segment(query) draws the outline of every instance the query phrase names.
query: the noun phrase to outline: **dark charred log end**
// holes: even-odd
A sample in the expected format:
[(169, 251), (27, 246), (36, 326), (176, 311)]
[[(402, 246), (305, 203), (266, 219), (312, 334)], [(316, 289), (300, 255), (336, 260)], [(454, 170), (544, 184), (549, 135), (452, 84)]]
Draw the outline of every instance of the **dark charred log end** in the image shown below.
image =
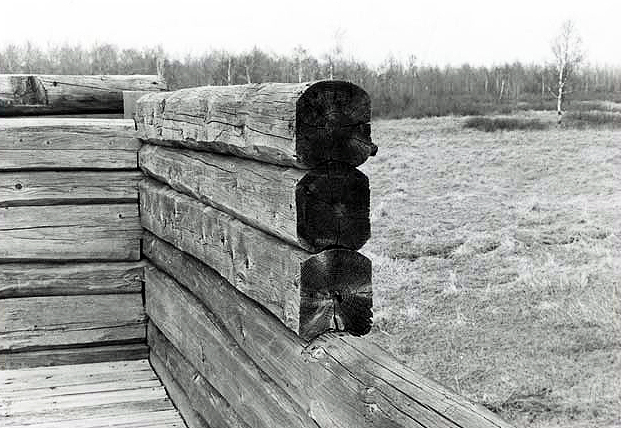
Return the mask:
[(303, 263), (301, 273), (301, 291), (299, 335), (306, 340), (310, 340), (327, 331), (336, 330), (348, 332), (355, 335), (364, 335), (370, 331), (372, 323), (372, 302), (371, 261), (359, 253), (344, 249), (333, 249), (325, 251), (310, 258)]
[(320, 165), (328, 161), (338, 161), (354, 166), (360, 165), (377, 152), (377, 146), (371, 142), (370, 122), (371, 118), (371, 107), (370, 98), (366, 92), (358, 86), (348, 82), (340, 81), (320, 81), (310, 86), (297, 101), (296, 108), (296, 152), (301, 163), (311, 167)]
[(309, 171), (296, 186), (297, 232), (299, 238), (308, 245), (311, 251), (320, 251), (325, 248), (337, 246), (356, 250), (362, 247), (370, 237), (370, 221), (369, 216), (370, 196), (369, 183), (368, 179), (363, 173), (348, 165), (340, 163), (330, 163)]

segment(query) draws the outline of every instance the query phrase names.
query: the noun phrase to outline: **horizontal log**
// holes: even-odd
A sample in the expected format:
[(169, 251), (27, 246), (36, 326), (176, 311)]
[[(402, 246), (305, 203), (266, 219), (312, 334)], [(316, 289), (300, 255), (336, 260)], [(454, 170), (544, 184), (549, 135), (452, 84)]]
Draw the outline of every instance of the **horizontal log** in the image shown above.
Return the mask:
[(140, 138), (155, 144), (178, 145), (194, 149), (227, 153), (271, 163), (306, 168), (317, 166), (329, 161), (337, 161), (357, 166), (376, 153), (377, 147), (371, 142), (370, 129), (371, 109), (369, 95), (358, 86), (343, 81), (321, 81), (298, 84), (272, 83), (233, 86), (210, 86), (186, 89), (160, 94), (148, 94), (138, 100), (135, 118)]
[[(269, 309), (290, 328), (307, 339), (330, 329), (343, 330), (365, 335), (370, 329), (372, 300), (371, 275), (371, 262), (365, 257), (354, 251), (343, 249), (331, 249), (315, 255), (291, 246), (224, 213), (153, 180), (146, 180), (140, 183), (141, 217), (142, 225), (154, 234), (207, 263), (243, 292)], [(148, 243), (154, 240), (146, 236), (143, 242), (143, 251), (147, 254)]]
[(0, 299), (0, 353), (45, 349), (43, 348), (75, 346), (91, 344), (102, 344), (106, 342), (137, 341), (145, 339), (145, 319), (141, 293), (134, 294), (83, 296), (62, 296), (15, 298)]
[(15, 206), (55, 205), (60, 204), (116, 203), (131, 202), (138, 203), (138, 183), (144, 176), (138, 171), (18, 171), (16, 172), (0, 172), (0, 207)]
[(0, 260), (4, 262), (32, 260), (109, 260), (124, 261), (140, 259), (140, 240), (142, 232), (137, 204), (115, 204), (107, 205), (68, 205), (0, 208)]
[(0, 298), (101, 294), (141, 293), (144, 276), (145, 261), (140, 262), (74, 263), (59, 264), (55, 263), (44, 264), (40, 263), (12, 263), (0, 264)]
[(0, 171), (21, 170), (96, 169), (137, 169), (137, 152), (141, 144), (135, 137), (133, 122), (128, 120), (52, 118), (12, 118), (10, 119), (0, 119)]
[(148, 347), (142, 343), (134, 343), (136, 344), (113, 345), (58, 349), (48, 349), (37, 351), (31, 351), (6, 354), (0, 354), (0, 370), (50, 366), (81, 364), (104, 362), (135, 360), (143, 359), (148, 357)]
[(360, 249), (370, 236), (369, 204), (369, 184), (366, 176), (354, 168), (343, 164), (330, 164), (310, 171), (272, 165), (234, 157), (181, 149), (171, 149), (144, 144), (139, 153), (139, 163), (144, 172), (166, 183), (175, 189), (229, 214), (251, 225), (311, 252), (318, 252), (327, 247), (338, 246), (353, 249)]
[(244, 421), (253, 428), (315, 427), (314, 423), (305, 412), (239, 348), (234, 346), (232, 338), (191, 294), (184, 290), (171, 278), (162, 272), (149, 267), (145, 274), (145, 305), (148, 316), (171, 342), (218, 391)]
[(154, 91), (161, 91), (166, 89), (166, 83), (156, 75), (12, 75), (0, 74), (0, 116), (46, 115), (55, 114), (106, 113), (123, 113), (123, 100), (122, 91), (127, 90)]
[(151, 351), (149, 356), (149, 360), (152, 366), (165, 388), (168, 395), (183, 419), (187, 428), (212, 428), (193, 407), (191, 403), (191, 399), (172, 376), (165, 365), (158, 356)]
[[(202, 336), (214, 330), (229, 333), (234, 340), (231, 346), (238, 353), (240, 349), (260, 367), (270, 379), (277, 383), (321, 427), (453, 427), (499, 428), (511, 426), (492, 413), (407, 368), (391, 356), (366, 340), (342, 334), (327, 333), (310, 343), (292, 333), (263, 308), (237, 290), (213, 270), (198, 260), (176, 249), (167, 247), (166, 251), (152, 252), (150, 257), (155, 266), (171, 276), (164, 275), (156, 270), (147, 269), (147, 311), (152, 320), (174, 346), (181, 350), (194, 367), (228, 399), (214, 380), (222, 372), (210, 368), (212, 348), (202, 341)], [(149, 300), (156, 300), (178, 305), (176, 310), (168, 310), (168, 304), (157, 306), (157, 313), (150, 310)], [(157, 293), (148, 292), (157, 280)], [(217, 327), (213, 327), (213, 318), (218, 321)]]
[(148, 324), (147, 334), (150, 352), (150, 361), (155, 371), (159, 376), (181, 414), (189, 425), (204, 426), (211, 428), (249, 428), (240, 416), (236, 414), (226, 400), (215, 389), (164, 336), (151, 320)]

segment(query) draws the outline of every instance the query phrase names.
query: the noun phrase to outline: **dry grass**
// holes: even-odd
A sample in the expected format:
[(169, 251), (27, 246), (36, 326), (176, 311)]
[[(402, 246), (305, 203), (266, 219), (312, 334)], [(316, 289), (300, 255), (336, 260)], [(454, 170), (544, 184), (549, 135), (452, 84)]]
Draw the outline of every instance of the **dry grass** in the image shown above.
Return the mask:
[[(374, 261), (375, 321), (372, 338), (415, 369), (498, 412), (520, 427), (621, 427), (621, 131), (606, 129), (554, 129), (489, 133), (463, 128), (464, 118), (375, 121), (373, 138), (380, 148), (378, 155), (360, 168), (369, 176), (372, 188), (372, 238), (362, 251)], [(524, 115), (553, 123), (554, 113), (530, 113)]]

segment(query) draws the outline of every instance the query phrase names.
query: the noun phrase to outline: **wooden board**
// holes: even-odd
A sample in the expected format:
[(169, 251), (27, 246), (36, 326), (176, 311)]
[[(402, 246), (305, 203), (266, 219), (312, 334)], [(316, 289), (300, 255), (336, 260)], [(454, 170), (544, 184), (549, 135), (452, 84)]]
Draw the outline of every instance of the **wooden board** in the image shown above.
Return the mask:
[(145, 317), (141, 294), (73, 296), (56, 296), (0, 299), (0, 353), (42, 349), (63, 346), (76, 346), (109, 342), (138, 341), (145, 338)]
[(101, 113), (123, 113), (123, 100), (122, 91), (126, 90), (157, 91), (166, 90), (166, 83), (156, 75), (26, 75), (12, 75), (0, 74), (0, 116), (14, 116), (56, 114)]
[(181, 281), (180, 285), (170, 277), (149, 269), (147, 273), (147, 311), (153, 321), (168, 339), (208, 381), (216, 387), (235, 409), (239, 409), (216, 382), (226, 372), (212, 368), (213, 348), (203, 336), (225, 332), (233, 338), (232, 348), (241, 351), (259, 367), (271, 381), (276, 382), (321, 427), (444, 427), (509, 428), (508, 424), (484, 408), (474, 405), (462, 397), (410, 370), (388, 354), (366, 340), (343, 334), (327, 333), (310, 343), (303, 340), (288, 330), (255, 302), (238, 292), (210, 269), (185, 255), (186, 264), (169, 263), (164, 259), (153, 259), (156, 266)]
[(0, 264), (0, 298), (100, 294), (140, 293), (142, 289), (145, 261), (137, 262), (94, 262), (72, 263), (10, 263)]
[(21, 171), (19, 172), (0, 172), (0, 207), (26, 205), (30, 206), (41, 205), (104, 203), (138, 202), (138, 183), (144, 176), (138, 171), (41, 171)]
[[(199, 425), (204, 420), (210, 428), (250, 428), (235, 411), (228, 402), (191, 364), (169, 341), (151, 320), (147, 330), (147, 338), (150, 349), (150, 360), (156, 372), (169, 392), (173, 389), (180, 390), (177, 394), (182, 401), (187, 400), (181, 408), (178, 404), (174, 394), (169, 394), (182, 413), (187, 422), (188, 417), (197, 420)], [(193, 415), (198, 413), (198, 418)]]
[(137, 169), (137, 158), (136, 153), (142, 143), (134, 137), (134, 125), (132, 120), (57, 118), (12, 118), (8, 119), (0, 119), (0, 171), (25, 170), (93, 169)]
[(34, 367), (92, 363), (99, 362), (108, 362), (124, 360), (134, 360), (148, 358), (148, 347), (142, 343), (136, 343), (134, 344), (95, 346), (60, 349), (49, 349), (37, 351), (30, 351), (5, 354), (0, 354), (0, 370)]
[(109, 205), (70, 205), (0, 208), (0, 260), (5, 262), (33, 260), (140, 260), (140, 238), (142, 233), (137, 204), (111, 204)]
[(0, 389), (1, 399), (0, 415), (3, 427), (63, 427), (122, 427), (126, 428), (169, 427), (184, 427), (183, 423), (146, 359), (138, 361), (109, 362), (93, 364), (85, 364), (0, 371)]
[(332, 164), (309, 171), (267, 164), (235, 157), (181, 149), (172, 149), (144, 144), (139, 153), (139, 163), (144, 172), (176, 189), (266, 232), (311, 252), (317, 252), (328, 247), (338, 246), (356, 250), (361, 248), (370, 236), (369, 204), (370, 196), (368, 178), (355, 168), (340, 164)]
[(140, 138), (155, 144), (179, 145), (195, 149), (226, 153), (271, 163), (307, 168), (323, 164), (328, 161), (337, 161), (357, 166), (376, 153), (377, 147), (371, 142), (370, 129), (371, 110), (370, 99), (364, 90), (348, 82), (334, 81), (320, 81), (296, 84), (270, 83), (233, 86), (212, 86), (184, 89), (167, 93), (146, 95), (139, 100), (135, 117)]
[[(329, 329), (347, 330), (360, 335), (369, 332), (372, 302), (371, 275), (371, 263), (367, 258), (354, 251), (342, 249), (327, 250), (315, 255), (291, 246), (228, 215), (153, 180), (146, 180), (140, 183), (141, 221), (145, 228), (161, 238), (205, 262), (241, 291), (262, 304), (293, 330), (308, 339)], [(149, 254), (149, 239), (144, 239), (143, 252)]]
[(303, 408), (297, 406), (286, 393), (269, 378), (240, 348), (233, 345), (234, 342), (230, 336), (195, 298), (176, 284), (174, 280), (162, 273), (150, 269), (146, 271), (145, 294), (145, 306), (149, 317), (171, 342), (218, 391), (248, 425), (254, 428), (316, 427)]

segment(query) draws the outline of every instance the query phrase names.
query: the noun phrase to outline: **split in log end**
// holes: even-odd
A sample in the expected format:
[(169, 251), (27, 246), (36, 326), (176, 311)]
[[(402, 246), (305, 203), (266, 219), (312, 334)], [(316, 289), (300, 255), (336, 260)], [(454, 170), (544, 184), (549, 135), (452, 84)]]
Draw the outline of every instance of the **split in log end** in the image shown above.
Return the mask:
[(298, 238), (307, 244), (307, 248), (320, 250), (325, 248), (337, 246), (356, 250), (362, 247), (370, 237), (370, 221), (369, 216), (370, 194), (368, 179), (363, 173), (348, 165), (337, 163), (331, 163), (319, 168), (309, 171), (296, 186), (297, 232)]
[(368, 157), (376, 154), (377, 146), (371, 142), (370, 122), (371, 118), (371, 105), (369, 96), (362, 88), (349, 82), (339, 81), (320, 81), (310, 86), (297, 101), (296, 108), (296, 150), (298, 161), (302, 164), (313, 166), (321, 165), (327, 161), (338, 161), (357, 166), (365, 162)]
[(340, 249), (332, 249), (323, 252), (305, 261), (302, 265), (301, 273), (300, 308), (300, 318), (299, 335), (306, 340), (311, 340), (324, 332), (333, 330), (346, 331), (354, 335), (363, 335), (369, 332), (372, 324), (372, 287), (371, 280), (372, 270), (371, 261), (359, 253), (350, 250)]

